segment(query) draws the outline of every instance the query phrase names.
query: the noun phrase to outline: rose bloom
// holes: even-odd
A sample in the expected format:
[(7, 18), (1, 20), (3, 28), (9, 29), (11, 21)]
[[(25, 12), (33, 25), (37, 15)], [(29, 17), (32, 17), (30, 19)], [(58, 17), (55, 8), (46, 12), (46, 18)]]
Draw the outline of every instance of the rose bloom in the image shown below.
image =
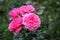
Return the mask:
[(22, 26), (22, 18), (15, 18), (14, 21), (13, 19), (9, 25), (8, 29), (14, 33), (14, 34), (18, 34), (19, 32), (22, 28), (21, 24)]
[(17, 8), (13, 8), (9, 13), (10, 16), (15, 17), (19, 14), (19, 9)]
[(21, 6), (19, 9), (20, 15), (22, 15), (22, 16), (27, 13), (30, 13), (35, 11), (35, 8), (31, 5), (24, 5), (26, 6)]
[(40, 20), (39, 16), (33, 13), (28, 13), (30, 14), (25, 14), (23, 18), (23, 24), (26, 26), (24, 27), (30, 31), (33, 31), (39, 28), (41, 24), (41, 20)]

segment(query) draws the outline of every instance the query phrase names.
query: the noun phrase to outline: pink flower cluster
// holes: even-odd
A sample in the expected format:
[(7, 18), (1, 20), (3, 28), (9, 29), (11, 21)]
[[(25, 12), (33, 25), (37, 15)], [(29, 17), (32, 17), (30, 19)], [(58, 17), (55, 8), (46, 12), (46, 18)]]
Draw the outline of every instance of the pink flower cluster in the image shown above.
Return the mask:
[(37, 15), (34, 13), (35, 9), (32, 5), (24, 5), (26, 6), (22, 6), (19, 8), (13, 8), (9, 13), (9, 15), (12, 17), (10, 18), (11, 22), (10, 21), (9, 25), (8, 29), (14, 33), (15, 35), (19, 33), (20, 32), (23, 27), (24, 29), (23, 25), (26, 26), (24, 27), (30, 31), (35, 31), (36, 30), (40, 27), (41, 23), (41, 20), (38, 15)]

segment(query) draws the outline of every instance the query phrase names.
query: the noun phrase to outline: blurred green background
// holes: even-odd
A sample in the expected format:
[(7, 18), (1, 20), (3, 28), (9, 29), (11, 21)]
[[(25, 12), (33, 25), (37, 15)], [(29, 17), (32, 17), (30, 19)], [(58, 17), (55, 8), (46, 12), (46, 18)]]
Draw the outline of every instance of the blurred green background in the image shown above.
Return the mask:
[[(0, 0), (0, 40), (13, 40), (14, 38), (13, 32), (12, 34), (8, 29), (8, 25), (10, 21), (9, 20), (10, 17), (8, 13), (9, 13), (10, 10), (16, 7), (19, 7), (23, 5), (26, 5), (26, 3), (29, 4), (29, 1), (32, 5), (36, 5), (35, 6), (33, 6), (37, 8), (36, 9), (39, 9), (39, 7), (40, 6), (44, 6), (45, 8), (43, 13), (41, 14), (37, 14), (40, 16), (42, 23), (40, 28), (34, 32), (29, 32), (24, 30), (20, 33), (21, 34), (16, 37), (17, 38), (18, 36), (19, 40), (60, 40), (60, 0)], [(36, 6), (38, 6), (38, 7), (37, 7)], [(39, 11), (37, 11), (37, 12), (38, 12)]]

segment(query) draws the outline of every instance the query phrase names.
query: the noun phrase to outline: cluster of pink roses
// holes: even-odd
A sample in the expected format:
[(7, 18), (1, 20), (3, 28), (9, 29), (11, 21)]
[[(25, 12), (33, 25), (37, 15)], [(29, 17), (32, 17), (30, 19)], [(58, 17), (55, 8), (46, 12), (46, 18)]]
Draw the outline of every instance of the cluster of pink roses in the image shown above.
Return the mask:
[(35, 9), (32, 5), (23, 5), (25, 6), (21, 6), (20, 8), (13, 8), (9, 13), (9, 15), (12, 17), (10, 19), (11, 21), (9, 25), (8, 29), (14, 33), (14, 34), (18, 34), (21, 30), (23, 27), (24, 24), (24, 27), (30, 31), (33, 31), (39, 28), (37, 27), (40, 27), (41, 23), (41, 21), (39, 17), (39, 16), (34, 13)]

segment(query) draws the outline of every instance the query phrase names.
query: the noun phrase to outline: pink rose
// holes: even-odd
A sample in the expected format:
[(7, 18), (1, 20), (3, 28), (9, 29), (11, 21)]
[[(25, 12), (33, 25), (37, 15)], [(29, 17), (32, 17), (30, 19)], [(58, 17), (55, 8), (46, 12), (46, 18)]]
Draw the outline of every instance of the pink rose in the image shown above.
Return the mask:
[(31, 5), (25, 5), (27, 6), (21, 6), (20, 9), (19, 7), (20, 15), (24, 16), (22, 15), (27, 14), (35, 11), (35, 8)]
[(13, 8), (9, 13), (10, 16), (15, 17), (19, 14), (19, 12), (18, 8)]
[(19, 33), (19, 32), (22, 28), (21, 24), (22, 26), (22, 19), (20, 18), (15, 18), (14, 21), (13, 19), (9, 25), (8, 29), (14, 33), (17, 33), (15, 32)]
[(41, 21), (39, 17), (37, 17), (39, 16), (33, 13), (29, 13), (29, 14), (24, 15), (23, 19), (23, 23), (25, 26), (25, 28), (31, 31), (33, 31), (39, 28), (41, 24)]

